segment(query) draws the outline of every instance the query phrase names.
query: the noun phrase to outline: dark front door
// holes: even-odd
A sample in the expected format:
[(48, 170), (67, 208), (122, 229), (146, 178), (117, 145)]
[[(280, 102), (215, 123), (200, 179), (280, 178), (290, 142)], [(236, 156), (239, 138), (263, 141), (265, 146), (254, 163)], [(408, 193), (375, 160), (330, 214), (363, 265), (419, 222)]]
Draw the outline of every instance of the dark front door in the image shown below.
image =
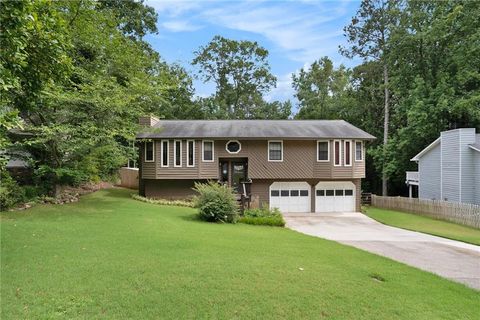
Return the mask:
[(231, 164), (232, 172), (231, 183), (231, 187), (238, 193), (242, 193), (241, 186), (241, 182), (245, 181), (247, 176), (247, 166), (245, 161), (232, 161)]

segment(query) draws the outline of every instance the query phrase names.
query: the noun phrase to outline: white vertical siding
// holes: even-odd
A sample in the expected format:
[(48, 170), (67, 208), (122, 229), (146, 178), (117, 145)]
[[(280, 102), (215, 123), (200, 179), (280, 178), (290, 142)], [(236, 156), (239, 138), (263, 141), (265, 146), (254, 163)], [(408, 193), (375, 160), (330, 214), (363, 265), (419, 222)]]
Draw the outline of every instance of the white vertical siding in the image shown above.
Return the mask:
[(419, 173), (419, 198), (426, 199), (433, 199), (437, 200), (441, 199), (441, 194), (440, 187), (441, 183), (440, 174), (440, 144), (436, 146), (421, 157), (418, 163)]
[(460, 202), (460, 191), (461, 179), (462, 177), (460, 173), (460, 130), (452, 130), (441, 133), (441, 150), (442, 166), (441, 170), (442, 199), (449, 201)]
[(474, 179), (475, 188), (474, 193), (475, 191), (475, 199), (474, 203), (478, 205), (480, 205), (480, 152), (474, 151), (476, 150), (471, 150), (474, 154), (473, 158), (475, 166), (475, 181)]
[(475, 203), (475, 170), (474, 155), (473, 150), (469, 148), (469, 144), (475, 143), (475, 128), (464, 128), (459, 130), (460, 155), (461, 179), (461, 202), (470, 203)]

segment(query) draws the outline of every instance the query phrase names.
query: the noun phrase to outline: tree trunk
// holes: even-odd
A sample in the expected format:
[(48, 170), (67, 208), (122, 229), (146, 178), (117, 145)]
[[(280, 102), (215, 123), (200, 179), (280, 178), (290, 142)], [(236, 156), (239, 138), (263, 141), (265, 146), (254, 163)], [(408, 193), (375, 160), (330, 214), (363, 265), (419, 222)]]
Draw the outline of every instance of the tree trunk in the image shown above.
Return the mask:
[(382, 195), (387, 197), (388, 193), (388, 187), (387, 189), (388, 178), (386, 172), (386, 151), (388, 139), (389, 129), (389, 97), (388, 80), (389, 82), (388, 75), (388, 70), (385, 62), (383, 66), (384, 88), (384, 126), (383, 149), (383, 157), (382, 180)]

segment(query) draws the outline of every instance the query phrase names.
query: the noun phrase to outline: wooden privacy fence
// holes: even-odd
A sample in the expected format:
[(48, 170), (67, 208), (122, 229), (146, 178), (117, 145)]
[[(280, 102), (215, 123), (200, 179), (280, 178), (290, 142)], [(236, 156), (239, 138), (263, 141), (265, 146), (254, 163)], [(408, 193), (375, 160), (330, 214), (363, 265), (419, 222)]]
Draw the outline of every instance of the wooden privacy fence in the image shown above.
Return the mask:
[(138, 189), (139, 183), (139, 173), (138, 168), (132, 168), (122, 167), (119, 172), (120, 176), (120, 186), (133, 189)]
[(446, 220), (468, 226), (480, 228), (480, 206), (478, 205), (463, 203), (450, 202), (438, 200), (433, 200), (399, 197), (387, 197), (372, 195), (372, 206), (381, 208), (390, 209), (411, 213), (428, 216), (433, 218)]

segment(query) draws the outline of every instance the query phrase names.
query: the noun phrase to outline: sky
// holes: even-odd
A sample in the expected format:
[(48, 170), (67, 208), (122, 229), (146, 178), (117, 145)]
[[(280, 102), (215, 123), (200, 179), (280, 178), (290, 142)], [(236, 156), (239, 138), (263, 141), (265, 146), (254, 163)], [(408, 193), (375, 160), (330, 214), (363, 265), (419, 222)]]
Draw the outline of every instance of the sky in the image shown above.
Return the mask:
[[(194, 51), (205, 45), (217, 34), (230, 39), (256, 41), (269, 51), (269, 61), (272, 73), (277, 77), (277, 87), (264, 96), (267, 101), (279, 100), (284, 101), (289, 99), (295, 102), (291, 81), (292, 73), (298, 72), (302, 67), (307, 67), (314, 61), (328, 55), (337, 67), (341, 64), (351, 67), (359, 63), (359, 60), (350, 60), (340, 55), (338, 51), (339, 45), (345, 45), (346, 41), (343, 32), (343, 27), (349, 23), (359, 7), (359, 1), (322, 1), (318, 0), (290, 1), (199, 1), (147, 0), (146, 4), (154, 8), (158, 14), (158, 34), (147, 35), (145, 39), (169, 63), (179, 63), (191, 73), (195, 73), (195, 68), (190, 64), (194, 56)], [(194, 80), (195, 95), (202, 97), (208, 96), (214, 92), (214, 84), (205, 84), (198, 80)]]

